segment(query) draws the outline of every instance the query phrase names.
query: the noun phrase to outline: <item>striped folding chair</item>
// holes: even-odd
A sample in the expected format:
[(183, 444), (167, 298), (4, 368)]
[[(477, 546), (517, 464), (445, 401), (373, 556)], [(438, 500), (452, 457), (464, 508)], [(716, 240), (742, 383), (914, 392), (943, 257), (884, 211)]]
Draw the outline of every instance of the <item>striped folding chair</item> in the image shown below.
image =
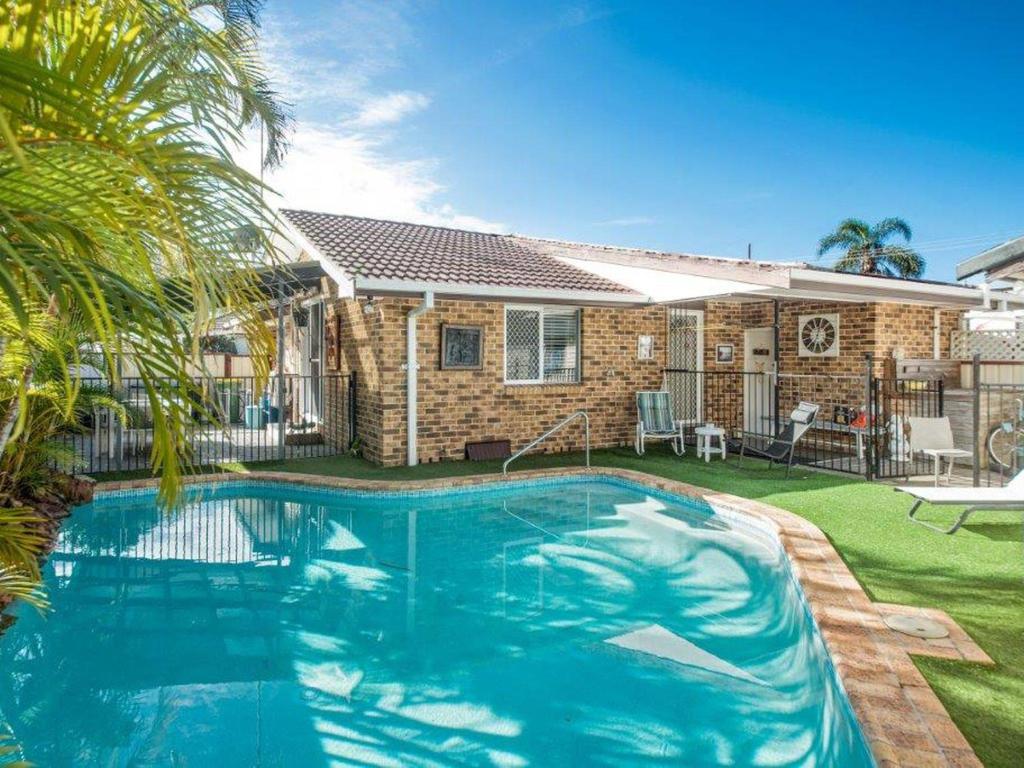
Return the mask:
[(646, 391), (636, 393), (637, 417), (635, 447), (637, 454), (642, 456), (645, 452), (645, 442), (649, 439), (670, 440), (674, 451), (677, 455), (683, 455), (685, 451), (683, 430), (684, 421), (674, 420), (670, 396), (667, 391)]

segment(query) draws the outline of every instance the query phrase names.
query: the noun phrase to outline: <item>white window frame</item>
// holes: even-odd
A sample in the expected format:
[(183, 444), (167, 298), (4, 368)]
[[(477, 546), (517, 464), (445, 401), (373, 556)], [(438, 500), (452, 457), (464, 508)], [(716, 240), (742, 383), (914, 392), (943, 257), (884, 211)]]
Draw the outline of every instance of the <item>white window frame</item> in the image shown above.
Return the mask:
[[(582, 377), (582, 308), (572, 305), (535, 304), (506, 304), (504, 308), (504, 323), (502, 344), (503, 358), (503, 376), (504, 384), (512, 386), (549, 384), (576, 385), (581, 384)], [(573, 381), (548, 382), (544, 377), (544, 320), (545, 312), (555, 310), (574, 310), (577, 314), (577, 335), (576, 364), (577, 378)], [(507, 348), (508, 324), (508, 312), (517, 310), (538, 312), (540, 316), (539, 331), (539, 378), (535, 379), (509, 380), (507, 366), (508, 359)]]

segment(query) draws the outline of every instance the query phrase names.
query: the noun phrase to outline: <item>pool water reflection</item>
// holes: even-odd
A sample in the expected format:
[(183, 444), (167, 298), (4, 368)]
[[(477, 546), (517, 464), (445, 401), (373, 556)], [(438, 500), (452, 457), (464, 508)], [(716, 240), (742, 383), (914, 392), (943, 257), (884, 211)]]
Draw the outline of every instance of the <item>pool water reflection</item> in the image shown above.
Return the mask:
[(196, 491), (177, 512), (160, 512), (152, 495), (103, 498), (74, 512), (45, 571), (55, 609), (46, 619), (20, 607), (18, 622), (0, 640), (0, 711), (25, 758), (41, 766), (582, 765), (871, 765), (863, 741), (780, 550), (770, 538), (725, 519), (699, 504), (613, 479), (578, 479), (428, 494), (376, 495), (243, 483)]

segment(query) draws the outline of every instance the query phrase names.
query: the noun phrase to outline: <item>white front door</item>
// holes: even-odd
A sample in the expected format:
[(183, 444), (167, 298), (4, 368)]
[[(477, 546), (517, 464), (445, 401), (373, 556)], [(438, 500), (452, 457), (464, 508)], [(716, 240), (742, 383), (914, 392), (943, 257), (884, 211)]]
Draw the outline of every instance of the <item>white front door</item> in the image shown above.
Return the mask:
[(776, 356), (775, 352), (774, 331), (772, 327), (745, 329), (744, 348), (744, 431), (768, 435), (774, 434), (774, 415), (775, 383), (773, 375)]

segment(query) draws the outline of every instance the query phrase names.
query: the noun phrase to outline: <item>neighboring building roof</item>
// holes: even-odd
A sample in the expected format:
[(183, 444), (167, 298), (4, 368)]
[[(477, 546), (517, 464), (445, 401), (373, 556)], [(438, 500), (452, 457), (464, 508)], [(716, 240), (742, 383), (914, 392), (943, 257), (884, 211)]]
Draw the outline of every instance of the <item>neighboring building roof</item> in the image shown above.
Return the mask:
[(958, 264), (956, 270), (957, 279), (962, 280), (984, 272), (990, 279), (1013, 279), (1020, 280), (1024, 279), (1024, 237), (1018, 237), (982, 252)]
[(788, 283), (788, 274), (792, 268), (807, 266), (801, 262), (780, 262), (758, 261), (684, 253), (677, 253), (625, 247), (583, 243), (535, 237), (513, 236), (528, 248), (561, 260), (569, 259), (570, 263), (593, 262), (649, 269), (661, 272), (674, 272), (683, 274), (741, 281), (755, 285), (785, 287)]
[(605, 292), (621, 294), (633, 293), (630, 289), (549, 257), (525, 246), (514, 236), (476, 232), (440, 227), (296, 210), (281, 210), (282, 214), (319, 252), (350, 276), (376, 279), (420, 281), (430, 283), (456, 283), (523, 288)]

